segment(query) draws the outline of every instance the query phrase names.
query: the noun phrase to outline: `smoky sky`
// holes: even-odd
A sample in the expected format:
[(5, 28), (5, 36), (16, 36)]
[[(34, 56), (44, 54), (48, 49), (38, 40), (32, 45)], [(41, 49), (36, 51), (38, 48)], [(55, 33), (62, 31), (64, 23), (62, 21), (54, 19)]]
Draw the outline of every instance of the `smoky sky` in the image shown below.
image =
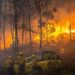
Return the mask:
[(70, 7), (74, 12), (75, 10), (75, 0), (51, 0), (54, 6), (58, 8), (65, 8), (66, 9)]
[[(56, 7), (59, 10), (59, 8), (62, 8), (68, 10), (69, 8), (71, 8), (71, 11), (75, 11), (75, 0), (50, 0), (51, 1), (51, 4), (53, 7)], [(2, 7), (2, 10), (5, 6), (3, 6), (3, 4), (5, 2), (5, 0), (0, 0), (0, 8)], [(1, 9), (0, 9), (0, 19), (2, 18), (3, 19), (2, 17), (3, 17), (2, 15), (5, 15), (5, 12), (4, 11), (1, 11)], [(7, 12), (8, 12), (8, 8), (7, 8)], [(1, 28), (1, 24), (0, 24), (0, 28)], [(6, 1), (9, 1), (9, 0), (6, 0)], [(8, 5), (10, 7), (10, 5)], [(8, 17), (8, 15), (6, 15)], [(32, 1), (32, 0), (29, 0)], [(42, 0), (43, 1), (43, 0)], [(2, 3), (2, 4), (1, 4)], [(2, 5), (2, 6), (1, 5)]]
[(55, 2), (55, 6), (58, 8), (66, 8), (67, 9), (69, 7), (75, 11), (75, 0), (54, 0)]

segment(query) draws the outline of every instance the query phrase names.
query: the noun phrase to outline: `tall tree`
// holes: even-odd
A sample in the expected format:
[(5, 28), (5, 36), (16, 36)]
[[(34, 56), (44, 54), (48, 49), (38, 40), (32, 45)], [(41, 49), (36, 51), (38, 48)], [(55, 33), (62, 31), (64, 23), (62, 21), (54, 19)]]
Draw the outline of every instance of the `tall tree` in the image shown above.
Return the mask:
[(13, 0), (14, 12), (14, 26), (15, 38), (15, 49), (17, 52), (18, 48), (18, 41), (19, 43), (18, 38), (18, 17), (19, 15), (18, 10), (18, 6), (19, 0)]
[[(45, 16), (43, 14), (45, 13), (45, 15), (47, 18), (52, 19), (54, 17), (52, 13), (53, 12), (49, 13), (48, 6), (50, 9), (49, 5), (50, 6), (52, 1), (50, 0), (33, 0), (35, 7), (35, 8), (39, 15), (40, 28), (40, 51), (42, 48), (42, 26), (44, 26), (42, 23), (42, 16)], [(47, 13), (47, 11), (48, 11), (48, 12)], [(51, 17), (48, 17), (49, 16)]]
[(10, 10), (10, 16), (9, 14), (10, 18), (10, 22), (11, 30), (12, 42), (14, 42), (14, 34), (13, 23), (13, 18), (12, 11), (12, 7), (11, 3), (12, 5), (11, 0), (9, 0), (9, 4)]
[(73, 1), (69, 1), (69, 7), (68, 5), (69, 9), (68, 8), (69, 12), (68, 10), (69, 16), (69, 26), (70, 38), (70, 42), (72, 38), (71, 29), (72, 25), (71, 27), (71, 2)]
[(30, 39), (30, 43), (31, 55), (32, 53), (32, 40), (31, 27), (31, 9), (30, 4), (30, 0), (28, 0), (28, 23), (29, 21), (28, 25), (29, 23), (29, 29)]
[(5, 51), (6, 49), (5, 38), (5, 31), (6, 19), (6, 0), (5, 0), (4, 4), (5, 3), (4, 9), (5, 7), (5, 11), (4, 14), (5, 12), (4, 16), (4, 20), (3, 31), (3, 35), (4, 47)]
[(1, 23), (2, 15), (1, 17), (2, 13), (2, 0), (0, 2), (0, 51), (1, 49), (1, 36), (2, 38), (1, 33), (1, 27), (2, 29)]
[(26, 1), (22, 0), (22, 9), (21, 7), (22, 11), (22, 46), (24, 43), (24, 30), (25, 26), (24, 21), (25, 13), (24, 15), (25, 6), (25, 2)]
[(39, 49), (41, 52), (42, 46), (42, 24), (41, 26), (42, 22), (42, 17), (41, 12), (42, 14), (41, 3), (42, 3), (41, 0), (34, 0), (34, 2), (35, 8), (39, 15), (39, 20), (40, 24), (39, 22), (40, 26), (40, 45)]

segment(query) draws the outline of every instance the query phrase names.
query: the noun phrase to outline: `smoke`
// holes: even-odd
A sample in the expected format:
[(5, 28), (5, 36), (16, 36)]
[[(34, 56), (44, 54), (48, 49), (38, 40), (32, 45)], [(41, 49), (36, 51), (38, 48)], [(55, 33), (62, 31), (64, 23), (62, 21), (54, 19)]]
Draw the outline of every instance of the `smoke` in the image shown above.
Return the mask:
[[(75, 12), (75, 0), (41, 0), (41, 1), (44, 1), (43, 6), (42, 6), (43, 8), (42, 7), (43, 15), (44, 13), (46, 14), (46, 13), (48, 13), (48, 17), (49, 17), (49, 19), (53, 19), (54, 20), (60, 21), (61, 25), (64, 25), (64, 22), (68, 20), (69, 13), (68, 13), (69, 12), (69, 7), (71, 11), (72, 12), (74, 13)], [(27, 21), (26, 23), (26, 25), (25, 25), (26, 27), (25, 27), (25, 30), (28, 32), (30, 31), (28, 27), (28, 16), (27, 15), (28, 15), (28, 8), (27, 7), (28, 7), (28, 3), (25, 3), (25, 6), (26, 6), (25, 9), (24, 8), (25, 12), (24, 13), (25, 16), (27, 16), (27, 18), (24, 20)], [(38, 32), (36, 32), (36, 28), (38, 28), (36, 27), (38, 25), (38, 22), (36, 23), (33, 22), (33, 23), (31, 23), (32, 30), (31, 29), (32, 33), (38, 33)], [(34, 19), (32, 17), (34, 17), (35, 16), (36, 18), (38, 18), (38, 16), (36, 12), (35, 13), (34, 12), (32, 12), (32, 9), (31, 10), (32, 13), (33, 13), (33, 15), (31, 15), (31, 18), (32, 20), (31, 21), (34, 20), (34, 21), (37, 20), (38, 21), (37, 19)], [(10, 27), (9, 26), (11, 26), (9, 23), (8, 24), (6, 19), (6, 28), (5, 28), (7, 32), (8, 30), (11, 30), (9, 29)], [(32, 0), (30, 0), (30, 4), (32, 7), (31, 8), (34, 8), (35, 6), (33, 4)], [(50, 3), (49, 3), (49, 8), (50, 10), (47, 10), (47, 5), (44, 4), (48, 3), (47, 1), (49, 1)], [(0, 15), (3, 15), (2, 17), (5, 15), (5, 12), (3, 10), (2, 13)], [(2, 25), (2, 26), (0, 26), (0, 29), (2, 29), (2, 26), (3, 26), (4, 22), (2, 21), (2, 24), (0, 24), (0, 25)], [(2, 1), (3, 5), (4, 5), (4, 2), (5, 0), (0, 0), (0, 1)], [(22, 12), (21, 9), (19, 9), (20, 13), (22, 14)], [(10, 7), (9, 2), (8, 5)], [(34, 14), (36, 14), (37, 16), (34, 15)], [(48, 11), (45, 13), (45, 11)], [(72, 14), (72, 17), (74, 14)], [(7, 17), (10, 17), (7, 15)], [(45, 15), (45, 18), (47, 15)], [(8, 35), (6, 36), (6, 39)], [(4, 8), (4, 6), (3, 7), (2, 9)], [(8, 10), (8, 8), (6, 8)], [(9, 20), (10, 18), (8, 18)], [(27, 1), (27, 0), (24, 0)], [(3, 18), (2, 18), (3, 21)], [(6, 13), (7, 13), (8, 11)], [(57, 11), (55, 12), (55, 11)], [(23, 19), (21, 18), (21, 19)], [(1, 2), (0, 3), (1, 3)], [(44, 7), (43, 6), (44, 6)], [(13, 9), (13, 8), (12, 9)], [(74, 11), (74, 12), (73, 11)], [(10, 13), (9, 13), (10, 14)], [(50, 17), (49, 17), (50, 16)], [(44, 23), (44, 22), (43, 22)], [(62, 23), (63, 23), (63, 24)], [(20, 24), (21, 25), (21, 24)], [(44, 26), (44, 25), (43, 25)], [(36, 27), (36, 28), (35, 27)], [(38, 30), (38, 29), (37, 29)]]
[(74, 5), (75, 7), (75, 0), (55, 0), (55, 6), (58, 8), (62, 8), (67, 9), (68, 8), (75, 9)]

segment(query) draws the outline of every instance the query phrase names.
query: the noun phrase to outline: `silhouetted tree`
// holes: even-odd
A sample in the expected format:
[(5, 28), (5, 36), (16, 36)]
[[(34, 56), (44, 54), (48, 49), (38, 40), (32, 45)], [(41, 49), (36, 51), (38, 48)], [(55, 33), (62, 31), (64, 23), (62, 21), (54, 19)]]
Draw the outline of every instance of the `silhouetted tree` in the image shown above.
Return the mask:
[(10, 24), (11, 30), (12, 42), (14, 42), (14, 34), (13, 23), (13, 18), (12, 9), (13, 9), (12, 5), (11, 0), (9, 0), (9, 4), (10, 12)]
[(6, 0), (5, 0), (4, 5), (5, 10), (4, 14), (5, 12), (4, 16), (4, 20), (3, 31), (3, 36), (4, 46), (5, 51), (6, 49), (5, 38), (5, 31), (6, 19)]
[(1, 26), (2, 28), (1, 23), (2, 15), (1, 17), (2, 11), (2, 1), (0, 1), (0, 51), (1, 49), (1, 36), (2, 38), (1, 33)]
[(14, 8), (13, 6), (14, 10), (14, 25), (15, 37), (15, 50), (19, 49), (18, 48), (18, 41), (19, 43), (18, 36), (18, 23), (19, 11), (19, 0), (13, 0), (13, 4)]

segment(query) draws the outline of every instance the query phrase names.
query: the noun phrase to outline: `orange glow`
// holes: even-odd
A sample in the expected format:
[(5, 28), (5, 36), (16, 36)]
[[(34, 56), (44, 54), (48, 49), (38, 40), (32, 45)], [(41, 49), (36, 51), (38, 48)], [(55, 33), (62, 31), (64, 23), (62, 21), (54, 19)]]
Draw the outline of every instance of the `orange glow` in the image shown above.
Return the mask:
[(64, 49), (62, 48), (60, 51), (61, 55), (62, 54), (64, 53)]
[[(43, 37), (42, 40), (44, 41), (48, 41), (49, 43), (51, 39), (55, 39), (53, 40), (58, 41), (56, 39), (61, 35), (67, 34), (68, 36), (70, 32), (69, 26), (69, 24), (70, 26), (69, 21), (67, 21), (64, 26), (58, 25), (60, 24), (57, 25), (53, 24), (52, 26), (52, 23), (48, 22), (49, 23), (42, 28), (42, 33), (43, 31), (42, 36)], [(40, 40), (40, 35), (39, 34), (34, 37), (34, 41), (39, 42)], [(72, 28), (71, 33), (75, 33), (75, 29), (73, 29)], [(52, 29), (53, 26), (53, 31)]]
[[(66, 9), (59, 9), (58, 14), (56, 14), (56, 21), (55, 19), (52, 21), (48, 20), (47, 22), (46, 20), (46, 24), (42, 27), (42, 38), (43, 44), (47, 42), (51, 42), (51, 40), (54, 40), (56, 42), (59, 40), (57, 39), (61, 37), (61, 35), (64, 36), (65, 34), (66, 39), (65, 37), (66, 40), (69, 39), (70, 33), (70, 24), (71, 26), (71, 33), (74, 35), (71, 35), (75, 37), (75, 11), (72, 11), (70, 15), (70, 21), (69, 18), (69, 14), (64, 10)], [(32, 42), (39, 43), (40, 41), (40, 28), (38, 28), (38, 23), (39, 19), (37, 16), (35, 20), (33, 20), (35, 19), (31, 20), (31, 29), (36, 32), (33, 33), (32, 31)], [(5, 37), (6, 41), (5, 40), (6, 44), (6, 48), (9, 48), (12, 43), (13, 43), (10, 29), (7, 29), (6, 32), (5, 36), (6, 35)], [(30, 43), (30, 36), (29, 31), (25, 30), (24, 35), (25, 33), (24, 38), (24, 40), (25, 44)], [(20, 29), (18, 32), (19, 42), (21, 46), (22, 43), (22, 32)], [(2, 50), (4, 48), (4, 44), (2, 40), (1, 45)], [(45, 21), (45, 19), (43, 20)]]
[[(7, 32), (6, 30), (5, 39), (5, 48), (9, 48), (12, 43), (13, 43), (12, 38), (11, 32), (8, 30)], [(1, 50), (2, 49), (4, 49), (4, 42), (2, 38)]]

